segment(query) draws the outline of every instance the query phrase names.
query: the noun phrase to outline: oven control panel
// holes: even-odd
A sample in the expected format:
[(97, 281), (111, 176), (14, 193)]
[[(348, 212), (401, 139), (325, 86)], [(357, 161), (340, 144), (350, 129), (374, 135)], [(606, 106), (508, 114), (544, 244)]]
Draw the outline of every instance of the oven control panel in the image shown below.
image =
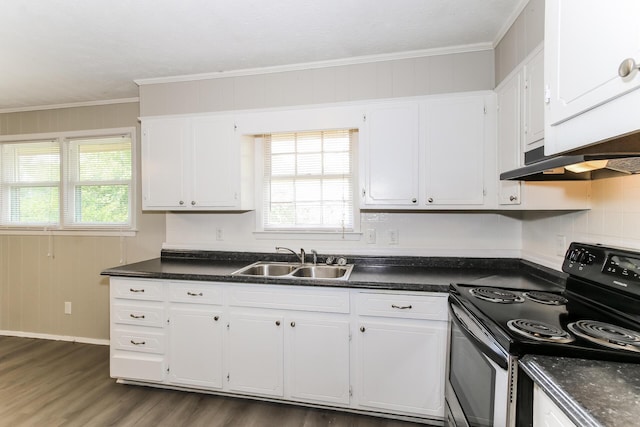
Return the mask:
[(610, 287), (619, 289), (636, 294), (640, 294), (640, 252), (633, 251), (628, 249), (606, 247), (599, 245), (584, 244), (575, 242), (570, 245), (565, 257), (562, 270), (572, 275), (584, 278)]

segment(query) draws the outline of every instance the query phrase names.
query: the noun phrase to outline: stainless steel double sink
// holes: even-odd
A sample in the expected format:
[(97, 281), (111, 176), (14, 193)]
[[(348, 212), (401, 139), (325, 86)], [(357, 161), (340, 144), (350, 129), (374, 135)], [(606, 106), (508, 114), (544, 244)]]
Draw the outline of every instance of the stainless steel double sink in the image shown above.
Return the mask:
[(259, 261), (240, 269), (232, 273), (232, 275), (241, 276), (266, 277), (277, 278), (300, 279), (320, 279), (343, 280), (348, 280), (353, 268), (353, 264), (341, 265), (321, 265), (294, 263), (271, 262)]

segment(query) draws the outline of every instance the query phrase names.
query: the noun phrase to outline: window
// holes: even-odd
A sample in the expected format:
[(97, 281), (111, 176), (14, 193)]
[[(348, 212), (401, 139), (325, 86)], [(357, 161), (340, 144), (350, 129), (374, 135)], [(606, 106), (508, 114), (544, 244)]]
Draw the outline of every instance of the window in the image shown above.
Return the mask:
[(326, 131), (272, 134), (265, 136), (264, 147), (265, 151), (263, 205), (263, 227), (265, 231), (333, 231), (348, 232), (354, 230), (353, 169), (353, 130), (332, 130)]
[(47, 140), (33, 140), (25, 139), (14, 141), (3, 139), (0, 143), (0, 227), (64, 229), (133, 229), (133, 184), (132, 137), (134, 130), (124, 134), (79, 137), (74, 134), (59, 135)]

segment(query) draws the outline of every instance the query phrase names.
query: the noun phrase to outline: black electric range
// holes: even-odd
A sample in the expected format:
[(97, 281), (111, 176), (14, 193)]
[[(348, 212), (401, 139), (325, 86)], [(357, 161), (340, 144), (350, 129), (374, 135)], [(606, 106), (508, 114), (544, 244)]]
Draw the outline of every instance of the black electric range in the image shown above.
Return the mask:
[(569, 273), (565, 290), (560, 289), (552, 284), (537, 284), (534, 289), (482, 286), (471, 284), (452, 284), (450, 297), (456, 299), (479, 320), (500, 346), (510, 355), (539, 354), (622, 361), (640, 362), (640, 253), (629, 250), (577, 243), (572, 243), (564, 258), (563, 271)]
[(473, 283), (451, 285), (449, 299), (450, 320), (445, 391), (447, 426), (513, 427), (530, 426), (532, 421), (533, 384), (526, 376), (520, 374), (518, 364), (522, 355), (533, 354), (640, 363), (640, 252), (581, 243), (572, 243), (567, 251), (562, 268), (568, 275), (564, 289), (546, 281), (518, 282), (505, 286), (503, 279), (494, 285), (489, 277)]

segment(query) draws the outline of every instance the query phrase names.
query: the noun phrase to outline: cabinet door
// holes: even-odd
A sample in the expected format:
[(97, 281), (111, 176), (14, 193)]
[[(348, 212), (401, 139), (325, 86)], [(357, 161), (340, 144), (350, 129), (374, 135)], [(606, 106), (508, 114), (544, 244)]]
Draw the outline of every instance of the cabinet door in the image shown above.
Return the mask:
[(401, 205), (408, 206), (417, 204), (418, 192), (419, 156), (419, 104), (415, 103), (403, 104), (377, 107), (370, 109), (366, 115), (366, 132), (363, 139), (365, 187), (363, 191), (364, 205)]
[(220, 310), (209, 308), (184, 308), (171, 307), (170, 312), (169, 325), (170, 337), (169, 360), (169, 380), (173, 383), (221, 389), (223, 384), (222, 357), (223, 320)]
[(143, 208), (182, 208), (186, 206), (185, 194), (184, 165), (189, 135), (189, 127), (187, 119), (180, 118), (146, 120), (142, 121), (142, 176)]
[(348, 404), (350, 400), (349, 391), (350, 382), (349, 377), (349, 320), (334, 320), (329, 316), (316, 316), (312, 318), (305, 318), (301, 314), (287, 318), (287, 365), (288, 388), (291, 399), (328, 403)]
[(617, 0), (613, 1), (595, 0), (548, 0), (546, 4), (545, 29), (545, 60), (548, 72), (545, 79), (550, 91), (550, 107), (547, 111), (549, 125), (554, 125), (609, 101), (625, 93), (640, 88), (640, 73), (634, 71), (626, 78), (621, 78), (618, 74), (618, 67), (625, 58), (632, 58), (640, 62), (640, 3), (636, 0)]
[(427, 101), (425, 111), (426, 134), (425, 173), (425, 193), (426, 205), (482, 205), (484, 201), (484, 165), (485, 105), (483, 96), (453, 97)]
[(535, 55), (523, 67), (524, 77), (524, 148), (525, 152), (529, 151), (542, 145), (544, 136), (544, 58), (542, 50)]
[[(517, 168), (521, 165), (521, 102), (522, 74), (519, 72), (503, 82), (497, 91), (498, 112), (497, 119), (497, 154), (498, 174)], [(520, 204), (521, 196), (521, 185), (519, 181), (499, 181), (498, 187), (499, 205), (506, 205)]]
[(217, 116), (215, 117), (200, 117), (192, 119), (191, 125), (192, 145), (188, 174), (192, 184), (191, 199), (189, 203), (193, 208), (206, 207), (234, 207), (238, 202), (238, 198), (240, 174), (240, 143), (235, 140), (233, 117)]
[(229, 319), (227, 357), (229, 390), (258, 395), (283, 396), (283, 337), (284, 321), (283, 316), (276, 314), (261, 314), (249, 312), (232, 312)]
[(545, 393), (537, 384), (534, 384), (533, 409), (533, 426), (536, 427), (577, 427)]
[(438, 321), (413, 321), (403, 320), (389, 321), (367, 320), (361, 318), (357, 334), (358, 350), (357, 356), (358, 382), (356, 388), (360, 405), (371, 408), (440, 418), (444, 417), (444, 387), (446, 340), (446, 322)]

